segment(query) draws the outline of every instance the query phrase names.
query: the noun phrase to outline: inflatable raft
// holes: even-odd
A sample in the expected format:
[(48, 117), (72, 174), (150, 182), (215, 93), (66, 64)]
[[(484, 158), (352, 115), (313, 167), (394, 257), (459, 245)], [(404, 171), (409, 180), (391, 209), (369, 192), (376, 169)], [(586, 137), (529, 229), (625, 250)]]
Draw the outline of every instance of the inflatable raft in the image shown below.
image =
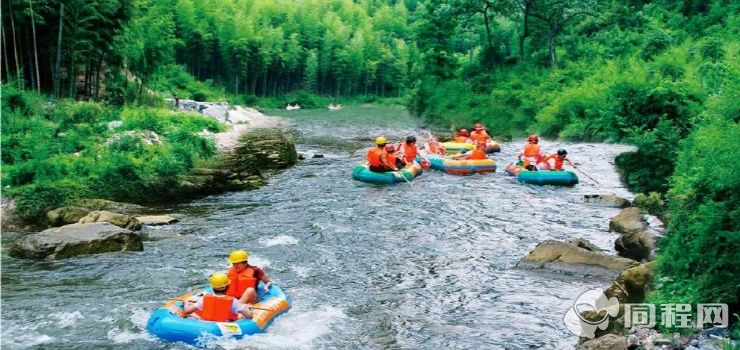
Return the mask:
[[(445, 142), (441, 144), (445, 149), (448, 154), (457, 154), (474, 150), (475, 149), (475, 145), (468, 143)], [(500, 144), (494, 141), (488, 141), (486, 149), (486, 153), (489, 154), (500, 152)]]
[(375, 172), (370, 170), (367, 164), (363, 165), (359, 165), (354, 168), (352, 175), (353, 179), (364, 182), (375, 184), (390, 184), (412, 180), (422, 174), (422, 166), (416, 162), (412, 164), (404, 167), (398, 172)]
[(516, 177), (519, 182), (530, 184), (543, 185), (568, 186), (576, 185), (579, 181), (577, 176), (574, 172), (562, 170), (560, 171), (549, 171), (545, 170), (541, 171), (529, 171), (520, 166), (511, 164), (505, 168), (506, 173)]
[(430, 156), (426, 158), (429, 160), (431, 169), (444, 171), (451, 174), (464, 175), (469, 175), (477, 173), (487, 173), (496, 171), (496, 164), (494, 160), (490, 159), (476, 160), (454, 159), (437, 156)]
[(184, 306), (183, 300), (187, 300), (205, 292), (212, 292), (211, 286), (206, 286), (200, 290), (190, 292), (169, 301), (152, 313), (147, 324), (148, 331), (161, 339), (170, 342), (180, 342), (203, 347), (218, 337), (227, 336), (239, 339), (252, 334), (263, 333), (275, 318), (290, 308), (290, 299), (278, 286), (272, 285), (268, 293), (264, 293), (264, 286), (260, 283), (259, 288), (259, 302), (254, 304), (253, 319), (244, 319), (233, 322), (220, 322), (204, 321), (193, 318), (184, 318), (180, 316)]

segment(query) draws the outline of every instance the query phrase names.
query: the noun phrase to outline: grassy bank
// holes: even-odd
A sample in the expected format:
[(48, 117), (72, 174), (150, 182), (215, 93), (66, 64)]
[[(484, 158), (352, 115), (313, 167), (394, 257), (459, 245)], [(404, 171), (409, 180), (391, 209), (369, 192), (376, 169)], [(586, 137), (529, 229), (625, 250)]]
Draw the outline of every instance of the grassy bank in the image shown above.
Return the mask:
[(37, 220), (44, 217), (46, 211), (79, 198), (97, 198), (144, 203), (163, 199), (156, 194), (165, 193), (178, 183), (178, 177), (187, 173), (197, 161), (215, 156), (216, 150), (212, 142), (197, 134), (205, 129), (211, 132), (219, 132), (223, 127), (213, 120), (189, 113), (176, 113), (166, 109), (151, 107), (113, 107), (104, 103), (61, 101), (53, 104), (40, 95), (20, 90), (11, 85), (2, 85), (2, 174), (3, 196), (16, 198), (17, 215), (20, 220)]

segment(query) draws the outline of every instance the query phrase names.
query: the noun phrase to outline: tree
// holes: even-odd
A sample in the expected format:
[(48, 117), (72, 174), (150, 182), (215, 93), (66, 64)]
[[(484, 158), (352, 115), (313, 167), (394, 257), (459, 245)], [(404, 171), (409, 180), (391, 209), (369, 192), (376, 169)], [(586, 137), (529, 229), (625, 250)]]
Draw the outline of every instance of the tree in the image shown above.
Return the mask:
[(587, 15), (594, 16), (596, 3), (595, 0), (532, 0), (527, 7), (529, 15), (545, 23), (548, 29), (548, 34), (547, 38), (550, 63), (551, 69), (558, 69), (558, 64), (556, 52), (558, 38), (568, 24), (577, 17)]

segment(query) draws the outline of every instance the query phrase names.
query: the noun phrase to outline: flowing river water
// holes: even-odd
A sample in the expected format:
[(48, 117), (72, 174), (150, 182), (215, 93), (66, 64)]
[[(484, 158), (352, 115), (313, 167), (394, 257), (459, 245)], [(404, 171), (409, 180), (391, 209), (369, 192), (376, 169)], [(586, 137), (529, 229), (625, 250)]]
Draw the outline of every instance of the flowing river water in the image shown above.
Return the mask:
[[(29, 262), (2, 256), (2, 349), (53, 349), (185, 349), (187, 345), (162, 343), (144, 330), (149, 313), (167, 299), (203, 283), (211, 272), (227, 269), (225, 258), (231, 249), (244, 248), (250, 250), (250, 261), (265, 268), (272, 279), (292, 297), (293, 308), (278, 318), (265, 333), (242, 340), (223, 340), (214, 346), (227, 349), (298, 349), (335, 348), (354, 349), (447, 347), (457, 349), (572, 349), (577, 339), (563, 326), (562, 317), (578, 295), (591, 288), (607, 286), (607, 281), (515, 268), (515, 264), (541, 240), (583, 237), (611, 252), (616, 235), (608, 232), (608, 222), (619, 210), (584, 203), (583, 194), (608, 193), (632, 197), (620, 183), (612, 159), (631, 147), (619, 145), (542, 142), (546, 149), (567, 148), (572, 158), (601, 183), (597, 184), (581, 176), (581, 183), (572, 188), (521, 185), (501, 171), (523, 145), (522, 140), (502, 144), (502, 153), (496, 155), (500, 173), (463, 177), (428, 171), (412, 183), (378, 187), (351, 180), (351, 169), (362, 159), (371, 139), (382, 134), (396, 140), (418, 131), (421, 122), (408, 116), (401, 108), (358, 106), (336, 112), (300, 111), (285, 113), (296, 131), (298, 152), (310, 156), (293, 167), (270, 178), (269, 185), (254, 191), (227, 193), (156, 209), (182, 218), (178, 224), (152, 229), (152, 236), (166, 237), (145, 242), (144, 251), (107, 254), (57, 261)], [(320, 153), (324, 158), (309, 158)]]

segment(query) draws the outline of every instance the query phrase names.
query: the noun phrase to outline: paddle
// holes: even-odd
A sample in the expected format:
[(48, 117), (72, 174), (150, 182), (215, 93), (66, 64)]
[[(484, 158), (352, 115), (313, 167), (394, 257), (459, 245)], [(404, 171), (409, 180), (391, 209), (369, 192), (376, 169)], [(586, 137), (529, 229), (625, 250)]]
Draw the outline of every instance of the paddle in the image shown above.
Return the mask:
[(599, 182), (584, 172), (580, 170), (580, 169), (574, 166), (573, 167), (573, 168), (591, 180), (598, 184), (600, 184)]
[(399, 170), (400, 171), (395, 171), (394, 174), (396, 174), (405, 180), (405, 182), (409, 184), (409, 186), (413, 187), (413, 183), (405, 177), (401, 171)]

